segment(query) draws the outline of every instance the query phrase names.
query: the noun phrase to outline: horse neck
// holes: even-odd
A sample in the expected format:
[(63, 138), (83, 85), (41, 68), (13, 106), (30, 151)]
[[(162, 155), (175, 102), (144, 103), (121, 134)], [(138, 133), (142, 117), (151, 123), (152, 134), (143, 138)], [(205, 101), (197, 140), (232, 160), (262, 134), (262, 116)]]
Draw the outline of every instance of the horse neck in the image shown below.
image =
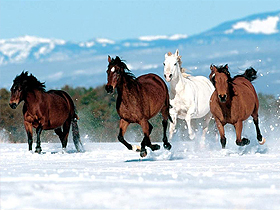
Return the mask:
[(27, 107), (31, 107), (36, 104), (40, 102), (42, 99), (43, 92), (39, 90), (35, 89), (31, 91), (29, 91), (27, 92), (25, 97), (24, 101)]
[(170, 82), (171, 88), (174, 89), (179, 86), (180, 86), (184, 87), (185, 85), (184, 78), (181, 72), (180, 67), (176, 67), (176, 77), (173, 78)]
[(136, 84), (132, 84), (129, 88), (128, 82), (129, 83), (128, 79), (130, 79), (123, 76), (122, 77), (118, 86), (117, 85), (118, 98), (124, 100), (129, 100), (128, 95), (129, 97), (129, 93), (132, 93), (130, 92), (134, 91), (134, 89), (136, 86)]

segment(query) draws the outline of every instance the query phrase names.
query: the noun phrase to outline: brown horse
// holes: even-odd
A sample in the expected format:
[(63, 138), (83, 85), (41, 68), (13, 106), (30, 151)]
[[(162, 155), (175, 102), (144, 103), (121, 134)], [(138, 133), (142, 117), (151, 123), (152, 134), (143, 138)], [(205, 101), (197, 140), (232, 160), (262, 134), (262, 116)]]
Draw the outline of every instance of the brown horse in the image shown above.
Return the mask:
[[(32, 146), (33, 140), (32, 141), (33, 134), (32, 127), (36, 128), (37, 138), (37, 144), (35, 152), (41, 153), (42, 149), (41, 148), (40, 135), (43, 130), (50, 130), (54, 129), (55, 133), (59, 136), (64, 151), (66, 147), (70, 126), (72, 123), (73, 140), (76, 148), (79, 152), (83, 150), (83, 147), (80, 138), (77, 121), (78, 117), (76, 113), (74, 104), (70, 96), (66, 92), (59, 90), (51, 90), (47, 92), (45, 90), (45, 84), (38, 81), (32, 74), (28, 75), (28, 72), (23, 72), (15, 78), (11, 89), (10, 108), (15, 109), (21, 101), (24, 101), (23, 110), (24, 120), (24, 124), (28, 139), (29, 150), (32, 150)], [(61, 128), (61, 127), (63, 127), (63, 132)]]
[(251, 82), (257, 77), (256, 74), (257, 72), (252, 68), (247, 69), (244, 74), (236, 76), (232, 79), (228, 70), (228, 65), (217, 67), (213, 65), (210, 66), (211, 72), (209, 77), (215, 87), (215, 90), (212, 95), (210, 101), (210, 109), (215, 119), (217, 127), (219, 131), (220, 135), (220, 140), (223, 148), (225, 148), (226, 142), (225, 134), (224, 129), (224, 125), (228, 123), (234, 125), (236, 132), (236, 145), (241, 146), (247, 145), (250, 143), (249, 139), (243, 138), (241, 140), (242, 127), (242, 123), (251, 115), (256, 128), (257, 136), (260, 145), (265, 144), (265, 140), (262, 136), (259, 128), (258, 115), (259, 101), (255, 90)]
[[(146, 146), (150, 147), (152, 151), (160, 149), (159, 144), (151, 144), (150, 135), (153, 127), (148, 120), (161, 112), (163, 119), (162, 123), (163, 127), (163, 142), (164, 148), (170, 150), (171, 146), (167, 139), (166, 133), (168, 117), (170, 120), (169, 109), (169, 99), (168, 88), (162, 79), (158, 76), (154, 74), (149, 74), (143, 75), (137, 78), (129, 71), (126, 65), (117, 55), (115, 59), (113, 59), (108, 55), (108, 61), (109, 63), (107, 73), (108, 81), (105, 88), (108, 93), (112, 93), (115, 88), (117, 88), (118, 95), (116, 105), (117, 111), (121, 119), (120, 120), (118, 140), (126, 146), (130, 150), (140, 151), (140, 157), (145, 157), (147, 155)], [(124, 139), (124, 135), (130, 123), (138, 123), (142, 128), (144, 134), (144, 138), (141, 144), (141, 150), (137, 147), (130, 144)]]

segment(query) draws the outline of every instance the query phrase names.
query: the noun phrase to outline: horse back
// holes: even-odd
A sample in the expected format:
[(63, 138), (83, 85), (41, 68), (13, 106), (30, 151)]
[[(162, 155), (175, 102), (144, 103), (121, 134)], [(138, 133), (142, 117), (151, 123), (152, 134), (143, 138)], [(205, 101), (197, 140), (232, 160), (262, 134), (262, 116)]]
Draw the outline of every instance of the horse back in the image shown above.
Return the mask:
[(254, 87), (252, 83), (244, 77), (237, 77), (237, 78), (233, 80), (233, 83), (234, 91), (238, 97), (239, 99), (239, 101), (243, 102), (245, 107), (248, 107), (250, 110), (256, 108), (258, 109), (259, 107), (259, 103), (257, 94)]
[(149, 109), (143, 109), (144, 113), (148, 110), (149, 113), (146, 113), (147, 116), (152, 117), (156, 115), (162, 108), (164, 106), (169, 106), (169, 98), (168, 89), (165, 83), (162, 78), (155, 74), (147, 74), (141, 76), (137, 78), (137, 83), (138, 81), (141, 97), (142, 107), (149, 107)]
[(51, 90), (47, 92), (36, 91), (35, 95), (36, 100), (33, 100), (31, 96), (28, 102), (28, 107), (25, 103), (23, 110), (24, 117), (26, 121), (32, 124), (35, 128), (40, 125), (45, 130), (58, 128), (68, 120), (72, 120), (75, 116), (75, 109), (74, 104), (70, 96), (66, 92), (58, 90)]

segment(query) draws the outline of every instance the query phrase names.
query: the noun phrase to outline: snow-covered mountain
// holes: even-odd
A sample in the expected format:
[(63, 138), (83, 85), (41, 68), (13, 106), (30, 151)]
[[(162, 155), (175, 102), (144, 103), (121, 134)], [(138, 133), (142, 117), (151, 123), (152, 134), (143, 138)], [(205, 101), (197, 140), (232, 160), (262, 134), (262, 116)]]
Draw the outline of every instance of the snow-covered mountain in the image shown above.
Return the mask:
[[(270, 93), (275, 95), (279, 94), (280, 78), (280, 62), (279, 58), (280, 50), (280, 11), (268, 13), (258, 14), (237, 20), (226, 22), (208, 31), (189, 37), (183, 34), (150, 36), (140, 37), (136, 39), (116, 40), (101, 38), (92, 39), (85, 42), (73, 42), (55, 39), (42, 38), (31, 36), (26, 36), (17, 38), (0, 40), (0, 87), (10, 87), (13, 78), (23, 70), (27, 70), (37, 76), (41, 81), (45, 81), (48, 88), (60, 87), (66, 84), (73, 86), (97, 86), (105, 83), (106, 79), (107, 55), (113, 56), (117, 55), (126, 61), (130, 69), (137, 75), (149, 72), (153, 72), (162, 75), (163, 71), (162, 64), (164, 60), (164, 54), (169, 51), (174, 52), (178, 48), (182, 56), (183, 66), (192, 71), (193, 75), (203, 75), (208, 76), (209, 72), (209, 67), (212, 63), (217, 65), (228, 63), (233, 76), (251, 66), (257, 69), (259, 73), (259, 78), (255, 83), (258, 92)], [(167, 34), (172, 34), (172, 32), (167, 32)]]

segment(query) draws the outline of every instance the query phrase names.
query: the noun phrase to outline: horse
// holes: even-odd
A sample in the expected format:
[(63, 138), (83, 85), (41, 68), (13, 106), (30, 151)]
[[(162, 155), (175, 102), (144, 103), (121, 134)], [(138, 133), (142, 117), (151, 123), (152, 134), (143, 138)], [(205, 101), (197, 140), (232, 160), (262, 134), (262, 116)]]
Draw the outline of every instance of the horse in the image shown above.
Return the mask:
[(33, 75), (23, 71), (20, 75), (16, 76), (11, 87), (11, 96), (9, 104), (12, 109), (16, 109), (19, 104), (24, 100), (23, 110), (24, 124), (28, 139), (29, 150), (32, 151), (33, 135), (33, 126), (36, 130), (37, 138), (36, 153), (42, 153), (40, 137), (42, 130), (54, 130), (61, 140), (63, 152), (66, 148), (71, 123), (72, 125), (73, 141), (78, 152), (83, 151), (83, 146), (80, 140), (79, 130), (77, 122), (78, 116), (76, 112), (74, 103), (70, 96), (65, 92), (61, 90), (50, 90), (46, 92), (45, 87), (45, 83), (42, 83)]
[(185, 120), (187, 124), (189, 136), (191, 140), (195, 138), (195, 134), (191, 126), (191, 120), (197, 118), (204, 118), (202, 139), (201, 144), (205, 144), (205, 136), (208, 130), (209, 123), (212, 117), (210, 110), (209, 101), (211, 96), (214, 91), (214, 87), (210, 81), (206, 77), (202, 76), (192, 76), (189, 74), (185, 73), (185, 69), (181, 67), (182, 62), (181, 60), (181, 56), (179, 56), (179, 50), (177, 49), (174, 55), (170, 52), (165, 54), (164, 69), (164, 76), (166, 81), (170, 83), (170, 102), (171, 106), (170, 113), (173, 123), (170, 124), (169, 133), (169, 139), (171, 139), (175, 130), (177, 118)]
[(225, 135), (224, 126), (228, 123), (234, 125), (236, 133), (236, 144), (239, 146), (244, 146), (249, 144), (250, 140), (246, 138), (241, 139), (242, 127), (242, 122), (249, 118), (249, 116), (253, 116), (253, 121), (255, 125), (257, 134), (257, 138), (260, 145), (264, 144), (266, 140), (262, 136), (259, 128), (258, 113), (259, 103), (257, 94), (251, 82), (257, 78), (257, 71), (251, 67), (246, 70), (245, 73), (236, 76), (232, 79), (228, 68), (227, 63), (225, 66), (221, 66), (217, 67), (214, 65), (210, 65), (211, 72), (209, 78), (215, 87), (215, 90), (212, 95), (210, 101), (210, 110), (214, 117), (220, 136), (220, 140), (223, 150), (226, 145), (226, 139)]
[[(160, 145), (151, 143), (150, 137), (153, 127), (148, 120), (155, 116), (160, 112), (162, 116), (163, 136), (163, 145), (165, 149), (170, 150), (172, 145), (168, 141), (166, 134), (168, 123), (168, 119), (170, 119), (169, 110), (169, 98), (168, 89), (164, 81), (157, 75), (151, 73), (140, 76), (136, 78), (131, 72), (123, 61), (117, 56), (115, 59), (108, 56), (107, 81), (105, 88), (108, 93), (112, 93), (116, 87), (118, 95), (116, 102), (116, 108), (117, 112), (120, 117), (118, 140), (130, 150), (140, 152), (140, 157), (145, 157), (147, 154), (146, 146), (151, 148), (152, 151), (160, 149)], [(129, 144), (124, 138), (124, 135), (130, 123), (136, 123), (140, 125), (144, 134), (144, 137), (141, 143), (141, 147)]]

